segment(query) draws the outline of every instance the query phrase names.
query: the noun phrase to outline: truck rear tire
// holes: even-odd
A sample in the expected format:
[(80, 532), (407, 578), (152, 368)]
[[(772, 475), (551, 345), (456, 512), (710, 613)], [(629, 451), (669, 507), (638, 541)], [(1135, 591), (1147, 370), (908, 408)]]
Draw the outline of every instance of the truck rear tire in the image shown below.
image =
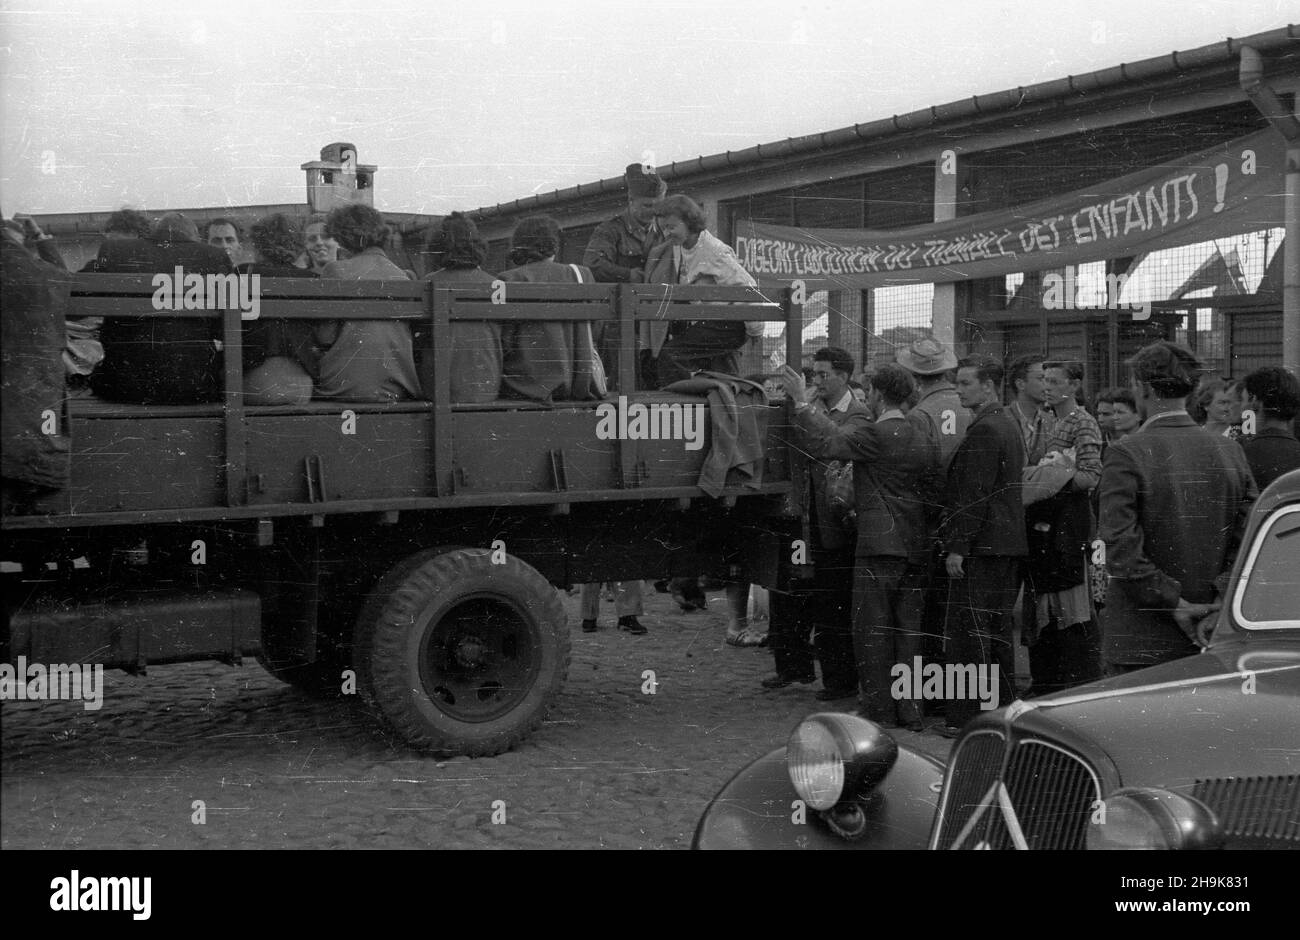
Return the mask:
[(358, 618), (354, 659), (362, 691), (387, 721), (409, 745), (443, 755), (489, 756), (510, 749), (540, 724), (558, 694), (567, 673), (571, 648), (565, 614), (557, 590), (531, 566), (511, 556), (494, 565), (493, 553), (483, 548), (422, 551), (398, 564), (370, 592)]

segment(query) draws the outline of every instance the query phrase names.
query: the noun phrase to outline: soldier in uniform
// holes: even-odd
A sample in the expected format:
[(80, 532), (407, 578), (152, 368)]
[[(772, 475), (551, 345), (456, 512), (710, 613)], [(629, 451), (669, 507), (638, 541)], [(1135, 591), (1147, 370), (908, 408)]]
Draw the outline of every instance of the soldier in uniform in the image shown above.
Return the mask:
[[(654, 206), (666, 194), (667, 186), (658, 175), (639, 164), (631, 164), (626, 168), (627, 206), (623, 212), (599, 225), (593, 233), (584, 254), (582, 263), (590, 269), (598, 283), (644, 283), (646, 262), (650, 251), (665, 240), (655, 220)], [(619, 340), (616, 327), (604, 323), (595, 338), (611, 387), (623, 390), (624, 386), (618, 383), (619, 361)]]
[[(653, 172), (647, 173), (641, 164), (632, 164), (626, 168), (627, 208), (622, 213), (598, 226), (593, 233), (583, 257), (583, 264), (590, 269), (598, 282), (644, 283), (646, 257), (651, 249), (664, 240), (655, 222), (654, 207), (667, 190), (666, 184)], [(640, 581), (613, 582), (618, 627), (634, 634), (644, 634), (647, 629), (636, 620), (643, 610)], [(618, 330), (610, 324), (601, 324), (596, 343), (612, 387), (618, 381)], [(583, 630), (590, 633), (597, 628), (596, 618), (599, 602), (600, 584), (584, 584), (582, 593)]]
[(650, 250), (664, 240), (655, 222), (654, 205), (666, 194), (667, 186), (658, 175), (639, 164), (632, 164), (624, 171), (627, 190), (627, 209), (594, 230), (581, 262), (591, 270), (598, 282), (641, 283), (645, 281), (645, 263)]

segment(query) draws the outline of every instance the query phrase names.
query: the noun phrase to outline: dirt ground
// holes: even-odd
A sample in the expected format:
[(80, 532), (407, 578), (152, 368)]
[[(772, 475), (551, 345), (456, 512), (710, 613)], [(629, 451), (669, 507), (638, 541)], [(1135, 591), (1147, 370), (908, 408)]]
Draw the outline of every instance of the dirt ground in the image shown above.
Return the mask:
[[(782, 744), (799, 719), (821, 708), (810, 685), (765, 692), (758, 683), (773, 670), (766, 649), (736, 649), (723, 644), (725, 596), (712, 593), (708, 610), (682, 615), (668, 597), (647, 593), (646, 637), (614, 631), (612, 605), (602, 604), (601, 631), (588, 635), (578, 631), (577, 597), (565, 599), (573, 635), (573, 660), (566, 687), (542, 728), (515, 750), (493, 758), (438, 760), (404, 749), (352, 702), (317, 702), (281, 683), (251, 660), (239, 668), (210, 663), (152, 667), (147, 678), (107, 671), (103, 709), (89, 712), (78, 702), (4, 702), (0, 725), (0, 848), (687, 848), (700, 813), (722, 784), (747, 762)], [(951, 743), (935, 735), (898, 732), (900, 741), (942, 757)], [(643, 694), (643, 670), (655, 671), (656, 694)]]

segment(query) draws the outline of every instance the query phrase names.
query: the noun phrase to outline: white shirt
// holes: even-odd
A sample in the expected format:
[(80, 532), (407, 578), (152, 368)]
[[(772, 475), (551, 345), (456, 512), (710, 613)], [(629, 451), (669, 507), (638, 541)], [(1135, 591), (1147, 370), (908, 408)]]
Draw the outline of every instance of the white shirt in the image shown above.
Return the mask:
[(696, 274), (699, 267), (705, 244), (705, 240), (701, 236), (693, 248), (688, 249), (683, 246), (678, 246), (679, 256), (679, 282), (685, 284), (689, 284)]
[(827, 411), (832, 411), (847, 412), (853, 399), (851, 388), (846, 390), (842, 398), (835, 404), (829, 407)]

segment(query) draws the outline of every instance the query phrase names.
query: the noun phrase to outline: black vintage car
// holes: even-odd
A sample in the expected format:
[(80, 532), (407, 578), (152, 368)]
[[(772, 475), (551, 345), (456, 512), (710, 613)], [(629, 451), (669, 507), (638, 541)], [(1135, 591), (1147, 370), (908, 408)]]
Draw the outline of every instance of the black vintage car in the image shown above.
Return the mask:
[(931, 757), (901, 746), (881, 727), (850, 714), (812, 714), (794, 730), (787, 745), (741, 770), (709, 804), (696, 830), (696, 848), (1043, 849), (1126, 848), (1300, 848), (1300, 470), (1277, 479), (1256, 502), (1233, 573), (1231, 589), (1201, 654), (981, 714), (964, 728), (945, 766)]

